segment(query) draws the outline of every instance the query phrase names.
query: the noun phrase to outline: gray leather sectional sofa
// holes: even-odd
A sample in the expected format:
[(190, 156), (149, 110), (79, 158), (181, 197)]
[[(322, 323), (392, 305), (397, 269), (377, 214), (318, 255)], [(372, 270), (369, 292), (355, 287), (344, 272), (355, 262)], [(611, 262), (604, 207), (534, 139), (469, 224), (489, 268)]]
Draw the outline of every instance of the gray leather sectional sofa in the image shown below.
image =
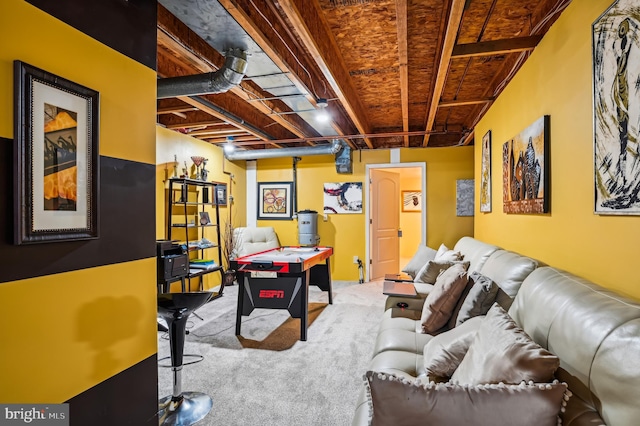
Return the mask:
[[(535, 260), (468, 237), (462, 237), (453, 249), (461, 252), (470, 264), (468, 272), (477, 271), (490, 278), (501, 288), (496, 300), (534, 341), (560, 358), (560, 367), (556, 372), (556, 379), (567, 383), (572, 396), (560, 415), (562, 424), (572, 426), (592, 425), (628, 426), (640, 424), (640, 304), (574, 275), (540, 263)], [(422, 333), (420, 318), (423, 303), (433, 285), (416, 283), (417, 298), (388, 297), (381, 321), (372, 359), (362, 372), (371, 371), (391, 374), (409, 381), (426, 377), (423, 354), (424, 346), (433, 336)], [(371, 420), (371, 406), (363, 385), (352, 426), (367, 425)], [(449, 333), (446, 327), (438, 333)], [(397, 304), (407, 304), (403, 310)]]

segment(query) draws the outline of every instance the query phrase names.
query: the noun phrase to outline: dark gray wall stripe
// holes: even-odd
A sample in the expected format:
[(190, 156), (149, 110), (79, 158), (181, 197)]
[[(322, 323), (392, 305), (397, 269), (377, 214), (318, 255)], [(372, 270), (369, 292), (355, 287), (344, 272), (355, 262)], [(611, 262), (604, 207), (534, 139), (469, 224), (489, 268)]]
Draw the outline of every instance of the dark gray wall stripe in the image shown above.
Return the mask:
[[(0, 283), (10, 281), (147, 258), (155, 257), (155, 179), (156, 169), (154, 165), (101, 156), (100, 161), (99, 230), (100, 238), (96, 240), (69, 242), (56, 242), (17, 246), (12, 244), (13, 238), (12, 152), (13, 140), (0, 138), (0, 194), (0, 247)], [(154, 281), (142, 285), (155, 285)]]
[(157, 0), (151, 0), (25, 0), (33, 5), (104, 44), (156, 71), (157, 27)]
[(126, 425), (137, 426), (158, 425), (158, 374), (157, 355), (154, 355), (95, 386), (67, 401), (70, 405), (70, 426), (103, 426)]

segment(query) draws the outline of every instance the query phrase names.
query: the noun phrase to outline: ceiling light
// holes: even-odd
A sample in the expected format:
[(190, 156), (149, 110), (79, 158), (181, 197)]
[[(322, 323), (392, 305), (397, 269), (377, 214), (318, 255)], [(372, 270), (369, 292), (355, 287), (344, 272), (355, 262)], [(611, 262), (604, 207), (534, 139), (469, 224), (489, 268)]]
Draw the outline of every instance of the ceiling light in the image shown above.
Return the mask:
[(327, 110), (328, 103), (327, 99), (323, 98), (318, 98), (316, 102), (316, 104), (318, 108), (318, 112), (316, 116), (316, 120), (320, 122), (327, 122), (330, 120), (330, 116)]
[(226, 142), (223, 147), (223, 148), (226, 153), (230, 153), (235, 151), (235, 145), (233, 144), (233, 140), (234, 140), (233, 136), (227, 136), (226, 138)]

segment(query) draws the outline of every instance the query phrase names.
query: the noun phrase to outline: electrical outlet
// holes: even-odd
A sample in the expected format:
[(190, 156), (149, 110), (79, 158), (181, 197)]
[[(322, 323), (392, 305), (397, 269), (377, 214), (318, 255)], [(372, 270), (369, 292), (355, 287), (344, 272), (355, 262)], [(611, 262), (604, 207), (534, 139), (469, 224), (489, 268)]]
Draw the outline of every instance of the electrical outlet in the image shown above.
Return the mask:
[(356, 264), (357, 264), (359, 259), (357, 255), (353, 257), (353, 263)]

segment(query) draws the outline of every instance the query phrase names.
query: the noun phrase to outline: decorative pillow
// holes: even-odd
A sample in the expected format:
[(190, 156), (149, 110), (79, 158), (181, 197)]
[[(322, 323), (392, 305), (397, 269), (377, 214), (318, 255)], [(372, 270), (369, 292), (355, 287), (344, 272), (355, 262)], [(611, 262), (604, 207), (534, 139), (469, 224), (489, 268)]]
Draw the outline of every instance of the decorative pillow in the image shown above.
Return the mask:
[(559, 358), (543, 348), (535, 342), (522, 330), (502, 307), (495, 303), (489, 311), (481, 324), (475, 337), (464, 358), (451, 377), (452, 382), (462, 384), (507, 383), (516, 384), (522, 381), (546, 382), (550, 381), (559, 365)]
[(470, 264), (469, 262), (451, 261), (437, 261), (433, 260), (427, 262), (417, 273), (414, 278), (414, 282), (426, 283), (430, 284), (434, 284), (437, 278), (441, 272), (447, 269), (457, 263), (461, 263), (465, 268), (466, 271)]
[(469, 319), (481, 315), (486, 315), (489, 310), (495, 301), (499, 289), (498, 285), (489, 278), (475, 271), (469, 277), (470, 282), (474, 282), (465, 298), (461, 298), (461, 306), (457, 313), (455, 326), (458, 326)]
[(433, 260), (440, 262), (447, 261), (459, 261), (463, 259), (463, 255), (458, 251), (451, 250), (447, 248), (443, 243), (437, 251)]
[(435, 258), (439, 258), (442, 257), (443, 254), (450, 250), (445, 244), (441, 244), (438, 249), (435, 255)]
[(439, 275), (435, 282), (434, 286), (425, 299), (421, 316), (422, 332), (429, 334), (433, 334), (447, 323), (468, 280), (466, 270), (462, 264), (455, 264)]
[(409, 274), (413, 279), (419, 270), (429, 261), (434, 259), (437, 251), (425, 245), (420, 245), (417, 251), (413, 257), (408, 263), (401, 271)]
[(483, 317), (479, 316), (470, 319), (459, 326), (455, 328), (439, 334), (430, 339), (424, 346), (423, 355), (425, 369), (430, 378), (436, 379), (450, 378), (464, 357), (473, 341), (479, 327), (482, 323)]
[(499, 384), (474, 386), (458, 385), (451, 383), (424, 383), (419, 379), (412, 381), (389, 374), (367, 371), (364, 377), (371, 418), (371, 426), (462, 425), (556, 426), (559, 422), (559, 413), (564, 411), (571, 394), (567, 389), (566, 383), (535, 383), (512, 385)]

